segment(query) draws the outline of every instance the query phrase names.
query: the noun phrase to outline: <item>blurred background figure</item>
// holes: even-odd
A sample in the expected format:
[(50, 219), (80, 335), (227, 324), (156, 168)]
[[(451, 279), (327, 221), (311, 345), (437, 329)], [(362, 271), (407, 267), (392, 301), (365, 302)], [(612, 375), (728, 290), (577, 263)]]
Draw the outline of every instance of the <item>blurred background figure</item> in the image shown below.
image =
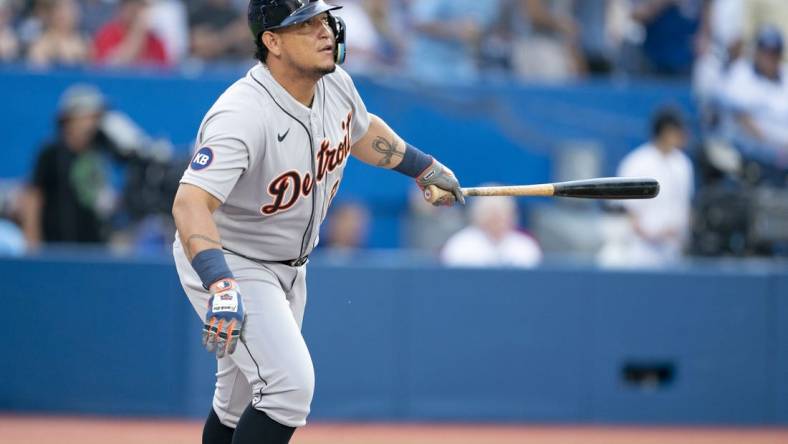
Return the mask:
[(87, 36), (94, 36), (101, 28), (105, 24), (112, 20), (116, 12), (118, 5), (121, 0), (77, 0), (80, 5), (82, 14), (81, 27)]
[(188, 14), (187, 9), (182, 0), (149, 0), (150, 7), (148, 12), (149, 18), (149, 27), (152, 33), (160, 39), (165, 49), (166, 57), (169, 64), (176, 64), (183, 60), (189, 53), (189, 35)]
[(448, 239), (466, 225), (466, 219), (462, 209), (457, 207), (448, 207), (434, 206), (425, 201), (422, 191), (414, 185), (408, 195), (408, 207), (403, 226), (404, 247), (437, 257)]
[(670, 108), (662, 108), (655, 113), (652, 124), (651, 140), (627, 155), (621, 162), (617, 175), (623, 177), (653, 177), (660, 183), (660, 193), (655, 199), (620, 201), (626, 212), (628, 223), (626, 230), (615, 234), (599, 254), (602, 265), (636, 267), (662, 266), (676, 263), (681, 259), (689, 234), (691, 202), (694, 184), (693, 166), (688, 157), (681, 151), (686, 143), (687, 135), (683, 119), (677, 110)]
[[(583, 75), (586, 71), (586, 64), (581, 50), (580, 39), (580, 29), (573, 15), (573, 0), (518, 0), (515, 17), (519, 17), (519, 37), (516, 42), (513, 54), (513, 67), (519, 77), (538, 80), (565, 80)], [(604, 5), (595, 4), (595, 6), (604, 9)]]
[(698, 54), (693, 68), (692, 87), (700, 109), (702, 122), (705, 128), (713, 130), (719, 125), (721, 103), (725, 80), (731, 68), (742, 55), (744, 46), (744, 21), (746, 6), (744, 0), (713, 0), (701, 25), (698, 41)]
[(80, 5), (74, 0), (50, 0), (44, 4), (44, 26), (42, 32), (31, 44), (29, 48), (27, 58), (30, 63), (36, 66), (42, 66), (58, 65), (73, 66), (86, 63), (90, 58), (90, 48), (89, 41), (82, 33), (79, 26), (81, 17)]
[(410, 3), (410, 15), (412, 22), (413, 34), (407, 57), (407, 71), (413, 78), (424, 82), (448, 84), (469, 83), (479, 79), (478, 57), (480, 45), (485, 34), (498, 17), (501, 2), (497, 0), (478, 1), (472, 0), (421, 0)]
[(57, 118), (57, 132), (51, 141), (45, 143), (38, 155), (30, 183), (24, 197), (23, 222), (24, 231), (30, 248), (36, 248), (42, 243), (60, 242), (77, 243), (100, 243), (106, 241), (109, 234), (108, 217), (112, 207), (111, 195), (107, 177), (107, 170), (96, 142), (100, 121), (105, 110), (105, 100), (100, 91), (89, 85), (75, 85), (64, 92), (61, 98)]
[(347, 23), (347, 37), (348, 53), (354, 56), (349, 57), (344, 67), (348, 70), (355, 73), (377, 73), (390, 71), (401, 63), (402, 54), (406, 44), (403, 32), (406, 28), (404, 17), (403, 5), (396, 0), (343, 0), (334, 2), (344, 8), (336, 11), (336, 15), (342, 18)]
[(757, 159), (766, 168), (788, 169), (788, 81), (786, 77), (788, 71), (783, 63), (784, 41), (780, 30), (773, 26), (765, 26), (757, 33), (753, 57), (741, 60), (734, 64), (725, 80), (722, 100), (726, 111), (730, 117), (729, 121), (732, 125), (731, 134), (735, 144), (748, 156)]
[(493, 267), (498, 266), (531, 268), (539, 265), (542, 259), (542, 252), (537, 242), (530, 236), (517, 230), (518, 220), (516, 199), (509, 197), (484, 197), (470, 200), (468, 209), (470, 221), (470, 225), (453, 235), (447, 242), (441, 254), (441, 262), (449, 266)]
[(351, 255), (359, 252), (366, 247), (370, 226), (370, 211), (362, 202), (345, 200), (334, 203), (327, 218), (327, 224), (324, 235), (323, 244), (325, 251), (333, 255)]
[(43, 31), (46, 20), (46, 11), (49, 0), (33, 0), (13, 3), (12, 11), (16, 13), (14, 20), (17, 34), (20, 44), (20, 53), (24, 54), (32, 42), (36, 40)]
[(148, 1), (144, 0), (120, 0), (116, 15), (97, 32), (94, 41), (94, 49), (97, 62), (107, 65), (117, 66), (140, 65), (158, 65), (163, 66), (170, 63), (164, 43), (151, 30)]
[(642, 43), (640, 47), (640, 59), (632, 68), (638, 72), (666, 76), (689, 76), (695, 56), (696, 40), (703, 16), (708, 13), (709, 0), (631, 0), (631, 17), (642, 26)]
[(14, 10), (13, 9), (10, 0), (0, 0), (0, 62), (7, 62), (16, 59), (19, 53), (19, 42), (12, 24)]
[(190, 52), (193, 58), (204, 61), (249, 60), (253, 45), (250, 33), (244, 16), (236, 9), (231, 0), (196, 0), (189, 3)]
[[(788, 2), (780, 0), (740, 0), (745, 4), (743, 17), (744, 23), (744, 35), (748, 42), (755, 41), (759, 30), (766, 25), (771, 25), (778, 29), (782, 35), (788, 35)], [(783, 60), (788, 62), (788, 56), (784, 54)]]
[(21, 187), (16, 181), (0, 181), (0, 256), (4, 255), (19, 256), (23, 255), (27, 250), (27, 245), (24, 234), (19, 224), (20, 212), (19, 204), (21, 203)]

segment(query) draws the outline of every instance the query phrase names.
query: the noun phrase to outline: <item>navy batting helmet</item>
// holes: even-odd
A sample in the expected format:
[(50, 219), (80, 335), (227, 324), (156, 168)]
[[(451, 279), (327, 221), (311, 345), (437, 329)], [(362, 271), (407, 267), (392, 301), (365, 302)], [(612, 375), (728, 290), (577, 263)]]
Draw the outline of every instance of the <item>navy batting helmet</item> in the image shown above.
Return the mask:
[[(248, 23), (257, 45), (261, 45), (260, 38), (262, 33), (302, 23), (319, 14), (342, 8), (339, 6), (331, 5), (322, 0), (250, 0), (248, 14)], [(336, 40), (335, 51), (335, 61), (340, 64), (345, 60), (345, 25), (341, 18), (332, 16), (329, 12), (328, 18)]]

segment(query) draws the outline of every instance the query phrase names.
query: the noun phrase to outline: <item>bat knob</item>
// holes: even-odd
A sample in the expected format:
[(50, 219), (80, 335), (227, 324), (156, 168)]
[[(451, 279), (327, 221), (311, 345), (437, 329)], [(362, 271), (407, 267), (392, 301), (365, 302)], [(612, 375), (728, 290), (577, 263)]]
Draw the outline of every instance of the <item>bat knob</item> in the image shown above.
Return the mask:
[(441, 189), (434, 185), (429, 185), (424, 188), (423, 194), (425, 199), (430, 203), (435, 206), (441, 206), (446, 205), (450, 206), (453, 202), (453, 195), (449, 192)]

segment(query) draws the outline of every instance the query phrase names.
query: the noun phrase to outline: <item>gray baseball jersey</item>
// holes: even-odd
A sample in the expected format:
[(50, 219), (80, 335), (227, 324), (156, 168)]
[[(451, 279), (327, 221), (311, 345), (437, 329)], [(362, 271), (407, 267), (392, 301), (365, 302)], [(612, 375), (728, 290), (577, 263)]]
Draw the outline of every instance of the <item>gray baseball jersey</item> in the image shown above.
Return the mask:
[(258, 64), (226, 90), (207, 113), (199, 129), (194, 158), (180, 181), (204, 189), (222, 202), (214, 217), (224, 247), (228, 250), (253, 259), (278, 261), (295, 259), (308, 255), (317, 243), (320, 224), (325, 217), (330, 204), (339, 187), (352, 144), (366, 133), (369, 125), (369, 117), (365, 106), (348, 74), (340, 68), (318, 81), (312, 107), (308, 108), (294, 99), (273, 77), (264, 64)]

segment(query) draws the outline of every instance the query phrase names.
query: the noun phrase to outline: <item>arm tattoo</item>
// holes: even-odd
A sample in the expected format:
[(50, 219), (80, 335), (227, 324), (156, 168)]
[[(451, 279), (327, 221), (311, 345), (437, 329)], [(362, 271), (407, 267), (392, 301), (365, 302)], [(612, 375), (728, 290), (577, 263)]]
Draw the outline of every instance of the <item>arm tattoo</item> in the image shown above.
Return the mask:
[(221, 242), (200, 234), (194, 234), (187, 239), (187, 245), (190, 245), (193, 240), (200, 240), (205, 241), (209, 243), (214, 244), (220, 247), (222, 246)]
[(393, 157), (404, 158), (404, 151), (397, 151), (398, 145), (396, 139), (389, 141), (379, 136), (372, 142), (372, 148), (377, 152), (383, 155), (383, 157), (376, 165), (380, 167), (391, 167), (393, 163), (392, 161)]

